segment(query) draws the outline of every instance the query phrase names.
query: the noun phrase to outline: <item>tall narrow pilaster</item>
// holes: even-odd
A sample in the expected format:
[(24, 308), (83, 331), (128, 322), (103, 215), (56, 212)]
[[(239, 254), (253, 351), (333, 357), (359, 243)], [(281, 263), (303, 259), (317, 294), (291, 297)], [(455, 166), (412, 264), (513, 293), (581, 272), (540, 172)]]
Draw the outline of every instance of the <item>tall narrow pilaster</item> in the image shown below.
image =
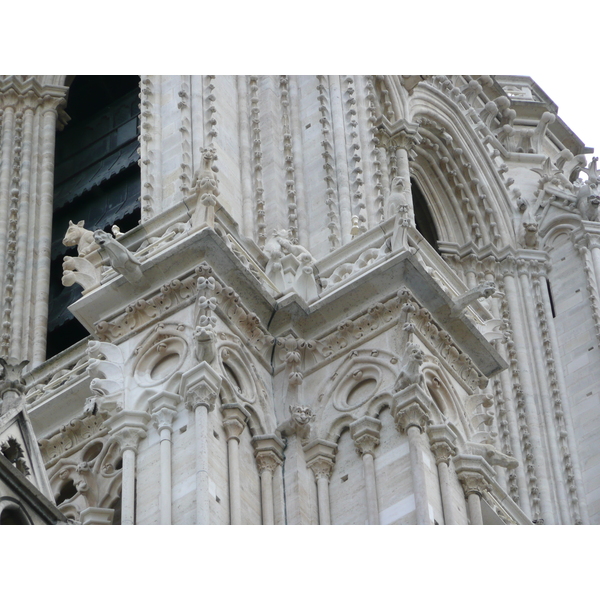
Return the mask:
[(429, 398), (418, 384), (412, 384), (394, 395), (392, 408), (392, 412), (398, 431), (408, 436), (411, 467), (417, 524), (422, 525), (431, 524), (429, 513), (429, 506), (423, 453), (422, 436), (429, 421), (428, 410)]
[(160, 522), (164, 525), (171, 524), (172, 516), (172, 425), (177, 413), (177, 407), (181, 399), (178, 395), (167, 392), (161, 392), (149, 401), (153, 424), (159, 432), (160, 441)]
[(106, 421), (106, 426), (111, 432), (111, 439), (116, 440), (122, 451), (123, 462), (122, 475), (122, 512), (121, 521), (122, 525), (135, 525), (135, 501), (136, 479), (136, 459), (139, 442), (147, 436), (146, 429), (150, 416), (146, 413), (134, 411), (121, 411)]
[(457, 454), (456, 441), (456, 434), (446, 425), (429, 426), (428, 433), (432, 452), (435, 458), (438, 471), (438, 475), (443, 508), (444, 520), (446, 525), (456, 525), (457, 523), (451, 489), (449, 468), (450, 460)]
[(329, 483), (335, 460), (335, 454), (337, 450), (337, 444), (323, 440), (315, 440), (307, 445), (304, 449), (307, 466), (312, 470), (315, 477), (317, 489), (317, 497), (319, 520), (319, 525), (331, 525), (331, 517), (329, 487)]
[(226, 435), (228, 451), (229, 482), (230, 504), (230, 521), (232, 525), (237, 525), (242, 524), (241, 507), (240, 469), (239, 460), (239, 449), (240, 437), (245, 427), (246, 422), (249, 417), (248, 412), (240, 405), (236, 403), (231, 403), (222, 405), (223, 421), (223, 425)]
[(209, 459), (208, 436), (208, 424), (209, 412), (214, 409), (221, 385), (222, 379), (207, 362), (203, 361), (182, 375), (180, 391), (185, 403), (186, 408), (194, 414), (195, 433), (196, 475), (196, 524), (209, 524)]
[(260, 436), (255, 436), (252, 441), (255, 449), (255, 456), (261, 481), (261, 491), (262, 525), (271, 525), (275, 524), (275, 501), (273, 488), (274, 478), (279, 466), (281, 466), (283, 461), (283, 443), (277, 436), (269, 435), (264, 435)]
[(380, 524), (374, 458), (375, 448), (380, 444), (380, 433), (382, 425), (381, 420), (366, 416), (352, 423), (350, 427), (350, 431), (358, 453), (362, 457), (365, 483), (368, 523), (372, 525), (376, 525)]

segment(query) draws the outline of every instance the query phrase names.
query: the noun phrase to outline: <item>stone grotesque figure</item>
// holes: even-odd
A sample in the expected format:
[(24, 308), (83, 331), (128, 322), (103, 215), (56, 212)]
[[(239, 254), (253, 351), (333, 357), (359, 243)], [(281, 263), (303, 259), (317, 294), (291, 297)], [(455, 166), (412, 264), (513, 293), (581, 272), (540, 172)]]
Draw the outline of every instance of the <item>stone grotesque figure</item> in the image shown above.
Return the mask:
[(598, 157), (594, 157), (587, 168), (582, 169), (588, 176), (587, 181), (582, 185), (577, 194), (577, 208), (584, 220), (591, 221), (599, 221), (600, 193), (599, 176), (597, 170)]
[(65, 246), (70, 247), (77, 246), (78, 256), (80, 257), (84, 257), (99, 248), (98, 243), (95, 241), (93, 232), (84, 228), (85, 221), (81, 220), (76, 224), (69, 220), (69, 226), (62, 242)]
[(494, 281), (485, 281), (485, 282), (476, 286), (455, 299), (454, 304), (451, 310), (451, 316), (457, 316), (471, 304), (480, 298), (488, 298), (496, 292), (496, 287)]
[(109, 234), (101, 230), (94, 231), (94, 239), (102, 251), (106, 253), (110, 264), (116, 272), (123, 275), (129, 282), (133, 284), (137, 283), (143, 279), (143, 275), (140, 261), (118, 241)]
[(305, 301), (310, 302), (318, 297), (318, 293), (314, 270), (315, 261), (312, 255), (305, 247), (291, 242), (288, 238), (288, 232), (284, 230), (274, 230), (265, 245), (264, 252), (268, 258), (265, 271), (267, 276), (280, 291), (285, 292), (293, 288)]
[(404, 177), (397, 176), (392, 179), (391, 188), (391, 192), (388, 198), (389, 216), (395, 216), (394, 229), (391, 242), (392, 246), (392, 252), (402, 249), (408, 249), (408, 229), (413, 223), (414, 219), (412, 213), (412, 199)]
[(290, 418), (283, 423), (277, 428), (276, 433), (283, 437), (287, 437), (294, 434), (304, 443), (310, 438), (311, 426), (311, 422), (315, 420), (315, 415), (308, 406), (295, 405), (289, 406)]
[(196, 198), (196, 206), (195, 211), (192, 217), (192, 228), (213, 227), (215, 207), (219, 193), (218, 185), (219, 181), (216, 175), (218, 170), (214, 163), (217, 158), (216, 152), (214, 148), (201, 148), (201, 163), (199, 168), (193, 177), (190, 199)]
[[(425, 382), (423, 374), (421, 372), (421, 368), (424, 361), (424, 354), (418, 345), (414, 343), (408, 343), (405, 349), (402, 363), (399, 374), (394, 385), (394, 392), (397, 392), (411, 385), (416, 384), (425, 388)], [(412, 324), (408, 323), (403, 326), (411, 331), (415, 328)]]

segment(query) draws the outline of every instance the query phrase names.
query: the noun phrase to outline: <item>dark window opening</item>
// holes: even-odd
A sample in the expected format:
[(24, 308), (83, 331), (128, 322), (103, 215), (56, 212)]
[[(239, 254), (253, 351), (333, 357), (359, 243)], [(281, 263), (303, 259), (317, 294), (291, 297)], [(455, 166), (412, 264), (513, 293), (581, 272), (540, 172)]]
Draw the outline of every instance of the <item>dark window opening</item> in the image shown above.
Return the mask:
[(77, 489), (72, 479), (68, 479), (62, 486), (58, 494), (55, 499), (56, 505), (59, 506), (64, 502), (74, 497), (77, 493)]
[(138, 225), (140, 218), (140, 173), (138, 164), (139, 92), (139, 76), (76, 76), (70, 88), (66, 112), (71, 118), (63, 131), (57, 133), (56, 144), (53, 223), (51, 257), (51, 275), (48, 323), (47, 358), (55, 355), (87, 336), (88, 332), (66, 308), (81, 297), (81, 287), (77, 284), (67, 288), (62, 285), (62, 264), (65, 256), (78, 256), (76, 247), (67, 248), (61, 243), (70, 222), (85, 221), (84, 227), (89, 230), (102, 229), (110, 233), (113, 223), (125, 232)]
[(2, 511), (0, 518), (0, 525), (28, 525), (30, 524), (23, 512), (23, 511), (17, 508), (7, 508)]
[(555, 306), (554, 304), (553, 297), (549, 280), (547, 278), (546, 280), (547, 288), (550, 305), (552, 314), (552, 317), (555, 318), (556, 316)]
[(435, 224), (424, 195), (416, 181), (411, 178), (411, 189), (413, 200), (416, 228), (427, 241), (435, 250), (439, 255), (438, 240), (439, 238)]

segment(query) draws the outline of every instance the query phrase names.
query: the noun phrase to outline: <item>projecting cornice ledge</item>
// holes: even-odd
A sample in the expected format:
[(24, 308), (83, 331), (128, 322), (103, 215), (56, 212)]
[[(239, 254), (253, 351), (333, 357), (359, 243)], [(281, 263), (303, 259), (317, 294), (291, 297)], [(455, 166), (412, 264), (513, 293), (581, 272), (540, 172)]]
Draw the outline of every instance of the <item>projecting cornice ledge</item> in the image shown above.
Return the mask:
[(455, 344), (467, 355), (486, 377), (490, 377), (508, 367), (505, 362), (466, 315), (453, 313), (454, 301), (427, 272), (411, 252), (403, 251), (391, 257), (377, 268), (353, 279), (330, 294), (309, 306), (295, 294), (288, 294), (277, 302), (276, 311), (269, 326), (270, 333), (275, 336), (283, 335), (291, 330), (305, 339), (319, 338), (342, 320), (341, 315), (349, 316), (365, 311), (376, 301), (380, 302), (396, 294), (399, 289), (404, 286), (409, 289), (419, 303), (430, 312), (436, 323), (451, 336)]

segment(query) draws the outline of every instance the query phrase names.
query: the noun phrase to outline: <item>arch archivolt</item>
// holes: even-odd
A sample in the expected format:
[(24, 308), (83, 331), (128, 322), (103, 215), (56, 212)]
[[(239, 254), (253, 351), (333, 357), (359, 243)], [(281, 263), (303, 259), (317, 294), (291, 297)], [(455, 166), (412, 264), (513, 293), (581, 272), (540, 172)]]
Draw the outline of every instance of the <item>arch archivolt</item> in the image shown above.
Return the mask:
[[(512, 223), (513, 205), (507, 191), (508, 181), (504, 180), (502, 165), (495, 162), (500, 154), (496, 148), (490, 153), (459, 106), (431, 85), (426, 83), (418, 85), (405, 103), (403, 98), (407, 95), (398, 78), (385, 78), (389, 92), (386, 96), (393, 106), (382, 112), (389, 118), (402, 118), (420, 125), (419, 132), (423, 141), (413, 147), (411, 169), (422, 187), (428, 190), (429, 205), (439, 232), (445, 236), (445, 241), (455, 241), (461, 243), (474, 239), (477, 245), (495, 244), (498, 248), (510, 244), (514, 238)], [(458, 222), (463, 239), (456, 239), (456, 226)], [(451, 210), (445, 209), (444, 205), (453, 206)]]

